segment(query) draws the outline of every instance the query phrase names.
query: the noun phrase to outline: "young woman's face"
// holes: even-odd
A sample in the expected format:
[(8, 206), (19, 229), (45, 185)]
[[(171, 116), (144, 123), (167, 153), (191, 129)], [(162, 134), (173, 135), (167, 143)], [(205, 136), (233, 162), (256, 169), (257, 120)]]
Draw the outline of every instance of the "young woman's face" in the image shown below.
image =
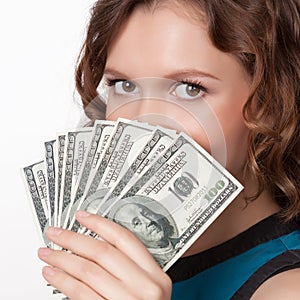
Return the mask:
[[(197, 142), (213, 155), (235, 176), (240, 177), (246, 158), (248, 130), (244, 124), (242, 113), (242, 108), (249, 94), (249, 81), (242, 67), (232, 55), (224, 53), (213, 46), (209, 38), (204, 24), (191, 18), (184, 14), (171, 9), (161, 7), (152, 11), (141, 8), (136, 9), (121, 29), (109, 48), (104, 75), (111, 87), (107, 105), (107, 119), (115, 120), (119, 117), (141, 120), (186, 132)], [(147, 97), (141, 98), (141, 89), (147, 90)], [(151, 97), (151, 87), (154, 91)]]

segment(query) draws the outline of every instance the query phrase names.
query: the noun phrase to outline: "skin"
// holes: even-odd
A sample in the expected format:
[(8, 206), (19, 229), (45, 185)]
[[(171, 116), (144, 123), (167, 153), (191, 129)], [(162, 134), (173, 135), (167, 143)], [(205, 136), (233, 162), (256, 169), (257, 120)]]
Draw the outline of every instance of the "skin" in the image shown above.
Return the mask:
[[(210, 42), (204, 25), (166, 7), (162, 7), (150, 12), (139, 8), (133, 13), (110, 46), (108, 54), (105, 76), (110, 79), (122, 78), (127, 80), (146, 77), (167, 78), (177, 81), (189, 79), (200, 81), (207, 89), (200, 99), (193, 102), (192, 106), (200, 105), (201, 100), (207, 101), (217, 117), (224, 135), (227, 151), (226, 168), (245, 185), (244, 191), (187, 251), (186, 255), (194, 254), (219, 244), (235, 236), (264, 218), (280, 210), (268, 192), (264, 191), (258, 199), (245, 207), (244, 196), (254, 193), (256, 186), (254, 180), (242, 172), (246, 160), (247, 146), (247, 129), (244, 124), (242, 116), (242, 109), (249, 92), (249, 81), (240, 64), (230, 55), (220, 52)], [(41, 248), (38, 257), (48, 264), (43, 270), (43, 275), (48, 282), (72, 299), (171, 299), (171, 282), (167, 275), (161, 270), (142, 243), (131, 233), (119, 225), (99, 216), (77, 212), (77, 219), (81, 224), (99, 235), (103, 240), (98, 240), (66, 230), (51, 228), (47, 231), (48, 238), (63, 248), (70, 249), (75, 255), (66, 252)], [(193, 121), (181, 108), (157, 103), (149, 99), (137, 104), (132, 104), (115, 115), (112, 111), (108, 118), (114, 119), (120, 117), (134, 118), (138, 115), (146, 115), (154, 112), (164, 114), (173, 119), (180, 120), (180, 125), (200, 144), (210, 151), (209, 138), (197, 120)], [(282, 273), (268, 280), (257, 290), (252, 299), (295, 299), (300, 292), (299, 282), (300, 278), (299, 269)], [(113, 107), (113, 103), (108, 103), (108, 111)], [(284, 290), (284, 297), (279, 293)], [(138, 290), (136, 286), (144, 286)]]

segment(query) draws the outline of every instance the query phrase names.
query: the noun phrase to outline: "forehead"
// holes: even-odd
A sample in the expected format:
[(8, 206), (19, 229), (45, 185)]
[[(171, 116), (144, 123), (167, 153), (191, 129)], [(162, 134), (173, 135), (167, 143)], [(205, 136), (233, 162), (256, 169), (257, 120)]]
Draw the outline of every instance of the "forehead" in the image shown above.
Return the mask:
[(201, 21), (188, 16), (188, 14), (176, 12), (176, 8), (170, 8), (163, 6), (151, 11), (140, 7), (135, 10), (124, 24), (112, 42), (108, 50), (106, 69), (110, 69), (117, 70), (121, 73), (126, 74), (128, 78), (155, 77), (166, 77), (163, 75), (172, 73), (177, 70), (192, 69), (197, 69), (210, 74), (218, 74), (218, 78), (227, 77), (227, 71), (232, 65), (232, 56), (217, 49), (212, 43), (208, 35), (205, 24)]
[[(167, 70), (167, 68), (173, 69), (182, 67), (195, 67), (194, 63), (189, 66), (191, 59), (194, 59), (200, 55), (204, 55), (203, 51), (199, 54), (199, 48), (194, 42), (199, 41), (213, 48), (207, 35), (204, 25), (199, 22), (189, 20), (185, 14), (174, 13), (174, 9), (170, 9), (166, 7), (160, 7), (152, 11), (140, 8), (136, 9), (122, 27), (112, 42), (108, 50), (107, 62), (107, 66), (120, 70), (128, 69), (129, 64), (133, 70), (143, 67), (144, 73), (136, 76), (139, 77), (155, 77), (158, 65)], [(211, 52), (207, 48), (207, 53)]]
[(116, 214), (119, 215), (124, 215), (122, 214), (126, 215), (135, 214), (139, 212), (139, 208), (136, 204), (130, 203), (128, 203), (124, 205), (119, 208)]

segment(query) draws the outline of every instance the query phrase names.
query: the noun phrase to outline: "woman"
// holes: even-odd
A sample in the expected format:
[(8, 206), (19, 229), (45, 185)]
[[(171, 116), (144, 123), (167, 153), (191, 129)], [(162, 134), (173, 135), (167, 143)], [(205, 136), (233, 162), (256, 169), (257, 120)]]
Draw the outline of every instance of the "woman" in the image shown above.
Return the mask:
[[(53, 267), (46, 266), (42, 272), (47, 281), (72, 299), (171, 299), (298, 299), (300, 294), (300, 234), (298, 221), (300, 210), (300, 190), (299, 186), (300, 168), (300, 105), (299, 90), (300, 68), (299, 50), (300, 4), (298, 0), (259, 0), (163, 1), (103, 0), (95, 4), (77, 71), (77, 86), (88, 116), (93, 119), (106, 117), (111, 120), (119, 117), (134, 118), (138, 116), (161, 115), (173, 120), (207, 150), (212, 152), (213, 148), (226, 150), (226, 168), (245, 186), (244, 190), (168, 272), (169, 276), (162, 272), (146, 249), (130, 232), (118, 225), (100, 217), (82, 212), (77, 213), (78, 221), (101, 236), (106, 241), (99, 241), (64, 230), (53, 228), (48, 229), (48, 238), (77, 255), (40, 248), (39, 257)], [(97, 89), (102, 77), (117, 96), (134, 93), (136, 86), (134, 78), (156, 78), (169, 79), (175, 84), (171, 92), (182, 102), (176, 106), (153, 99), (130, 102), (126, 108), (120, 110), (114, 99), (108, 99), (107, 107), (99, 100)], [(208, 103), (219, 123), (224, 137), (225, 146), (203, 129), (201, 117), (195, 113), (201, 103)]]

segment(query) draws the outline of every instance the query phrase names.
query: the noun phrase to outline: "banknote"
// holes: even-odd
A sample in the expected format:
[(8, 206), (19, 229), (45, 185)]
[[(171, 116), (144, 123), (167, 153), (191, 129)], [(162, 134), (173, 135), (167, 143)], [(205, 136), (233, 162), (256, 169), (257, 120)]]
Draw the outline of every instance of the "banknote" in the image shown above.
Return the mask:
[[(122, 119), (118, 119), (114, 128), (110, 141), (107, 145), (101, 160), (100, 159), (97, 163), (95, 174), (85, 192), (82, 198), (84, 199), (88, 197), (98, 190), (99, 188), (104, 186), (106, 191), (109, 184), (109, 180), (118, 177), (121, 168), (124, 164), (126, 159), (130, 152), (134, 152), (132, 148), (134, 146), (139, 148), (141, 144), (146, 143), (154, 128), (155, 127), (133, 121)], [(104, 177), (105, 182), (102, 181)]]
[(94, 126), (95, 126), (99, 123), (103, 123), (102, 133), (100, 137), (100, 139), (98, 143), (97, 149), (94, 156), (91, 169), (89, 175), (88, 180), (85, 186), (89, 186), (97, 171), (98, 160), (100, 162), (105, 152), (106, 147), (107, 147), (110, 142), (116, 123), (115, 121), (96, 120)]
[(61, 134), (57, 134), (56, 140), (57, 142), (56, 151), (57, 163), (56, 161), (55, 191), (54, 217), (53, 224), (53, 225), (59, 227), (60, 227), (61, 224), (59, 216), (59, 209), (60, 205), (59, 202), (61, 195), (61, 186), (63, 169), (64, 155), (65, 143), (66, 135), (63, 133), (59, 133)]
[(48, 199), (49, 215), (49, 226), (53, 226), (54, 224), (54, 219), (56, 218), (55, 211), (55, 184), (56, 160), (55, 156), (56, 152), (55, 150), (56, 140), (52, 140), (44, 143), (45, 151), (45, 156), (46, 178), (46, 182)]
[[(78, 209), (82, 209), (84, 208), (92, 212), (97, 208), (98, 204), (96, 201), (90, 201), (90, 197), (96, 192), (100, 195), (104, 196), (108, 191), (111, 186), (117, 182), (123, 172), (132, 162), (150, 138), (152, 133), (156, 128), (153, 126), (135, 121), (132, 121), (119, 118), (116, 124), (110, 141), (106, 148), (102, 159), (98, 161), (95, 175), (79, 201)], [(79, 224), (75, 222), (76, 229)], [(75, 230), (72, 225), (71, 229)], [(86, 204), (90, 202), (90, 206)]]
[[(242, 185), (208, 153), (192, 139), (188, 135), (164, 128), (126, 119), (119, 119), (115, 121), (96, 120), (94, 126), (67, 131), (56, 135), (56, 139), (44, 143), (45, 154), (39, 162), (21, 169), (40, 236), (47, 247), (61, 249), (47, 240), (45, 232), (48, 226), (62, 227), (88, 234), (96, 238), (98, 236), (81, 228), (74, 216), (77, 210), (84, 210), (104, 216), (132, 231), (145, 245), (164, 271), (168, 270), (174, 263), (214, 221), (242, 190)], [(57, 290), (56, 297), (64, 297)]]
[(38, 229), (38, 233), (45, 246), (51, 247), (51, 244), (44, 233), (48, 226), (49, 214), (49, 210), (47, 202), (47, 193), (46, 178), (45, 161), (40, 161), (33, 164), (22, 168), (22, 174), (25, 182), (25, 186), (28, 194), (35, 221)]
[(79, 130), (74, 130), (66, 132), (66, 138), (65, 143), (63, 167), (62, 171), (61, 188), (59, 203), (59, 214), (60, 224), (62, 228), (67, 228), (67, 218), (69, 206), (71, 199), (72, 188), (74, 188), (80, 172), (84, 158), (86, 150), (89, 145), (92, 132), (92, 128), (88, 127), (89, 128), (83, 128)]
[[(130, 121), (120, 118), (115, 127), (115, 131), (110, 143), (101, 162), (99, 163), (98, 170), (103, 170), (101, 177), (99, 175), (99, 171), (94, 178), (90, 186), (89, 193), (93, 192), (94, 187), (97, 191), (100, 186), (106, 189), (106, 190), (114, 184), (123, 173), (123, 170), (132, 162), (149, 139), (155, 127), (151, 126), (147, 124), (134, 121)], [(101, 168), (105, 165), (105, 169)]]
[(51, 299), (64, 300), (68, 300), (71, 299), (67, 297), (58, 290), (55, 288), (54, 288), (49, 284), (47, 284), (47, 289), (49, 289), (49, 296)]
[[(124, 165), (130, 167), (125, 167), (120, 171), (119, 178), (111, 187), (108, 191), (104, 194), (102, 190), (95, 193), (85, 200), (83, 204), (81, 203), (80, 210), (88, 210), (88, 207), (93, 206), (94, 208), (97, 204), (97, 211), (103, 211), (100, 207), (103, 203), (103, 207), (105, 208), (105, 202), (109, 200), (110, 198), (114, 198), (131, 185), (132, 185), (136, 178), (145, 172), (151, 164), (161, 153), (168, 148), (176, 136), (176, 132), (172, 130), (167, 130), (162, 128), (158, 128), (153, 131), (146, 144), (138, 151), (140, 151), (133, 161), (129, 161)], [(69, 229), (74, 231), (78, 231), (79, 227), (79, 223), (77, 221), (74, 225), (75, 220), (74, 216), (71, 225)], [(71, 209), (75, 209), (74, 207)], [(73, 216), (75, 212), (74, 210)]]
[(75, 191), (71, 196), (70, 207), (69, 214), (67, 215), (69, 226), (72, 226), (71, 221), (73, 220), (74, 214), (78, 206), (78, 202), (81, 198), (85, 190), (89, 177), (93, 175), (93, 169), (95, 169), (98, 161), (100, 159), (105, 147), (106, 143), (108, 142), (115, 124), (115, 122), (109, 121), (97, 120), (94, 125), (91, 141), (86, 155), (79, 175), (79, 179), (75, 186)]
[(127, 228), (137, 235), (160, 265), (165, 271), (175, 262), (208, 227), (243, 189), (242, 185), (223, 167), (216, 161), (201, 147), (188, 136), (182, 133), (163, 155), (156, 160), (148, 170), (123, 196), (112, 199), (103, 215)]
[[(103, 199), (99, 204), (97, 208), (97, 212), (104, 212), (107, 205), (106, 203), (109, 203), (111, 199), (118, 197), (122, 197), (133, 185), (148, 169), (155, 160), (165, 152), (173, 142), (177, 134), (171, 131), (157, 128), (152, 134), (145, 146), (143, 147), (138, 155), (133, 162), (129, 162), (129, 167), (125, 170), (124, 170), (119, 179), (105, 195)], [(93, 200), (97, 198), (97, 192), (90, 198)], [(85, 207), (80, 208), (85, 210)]]

